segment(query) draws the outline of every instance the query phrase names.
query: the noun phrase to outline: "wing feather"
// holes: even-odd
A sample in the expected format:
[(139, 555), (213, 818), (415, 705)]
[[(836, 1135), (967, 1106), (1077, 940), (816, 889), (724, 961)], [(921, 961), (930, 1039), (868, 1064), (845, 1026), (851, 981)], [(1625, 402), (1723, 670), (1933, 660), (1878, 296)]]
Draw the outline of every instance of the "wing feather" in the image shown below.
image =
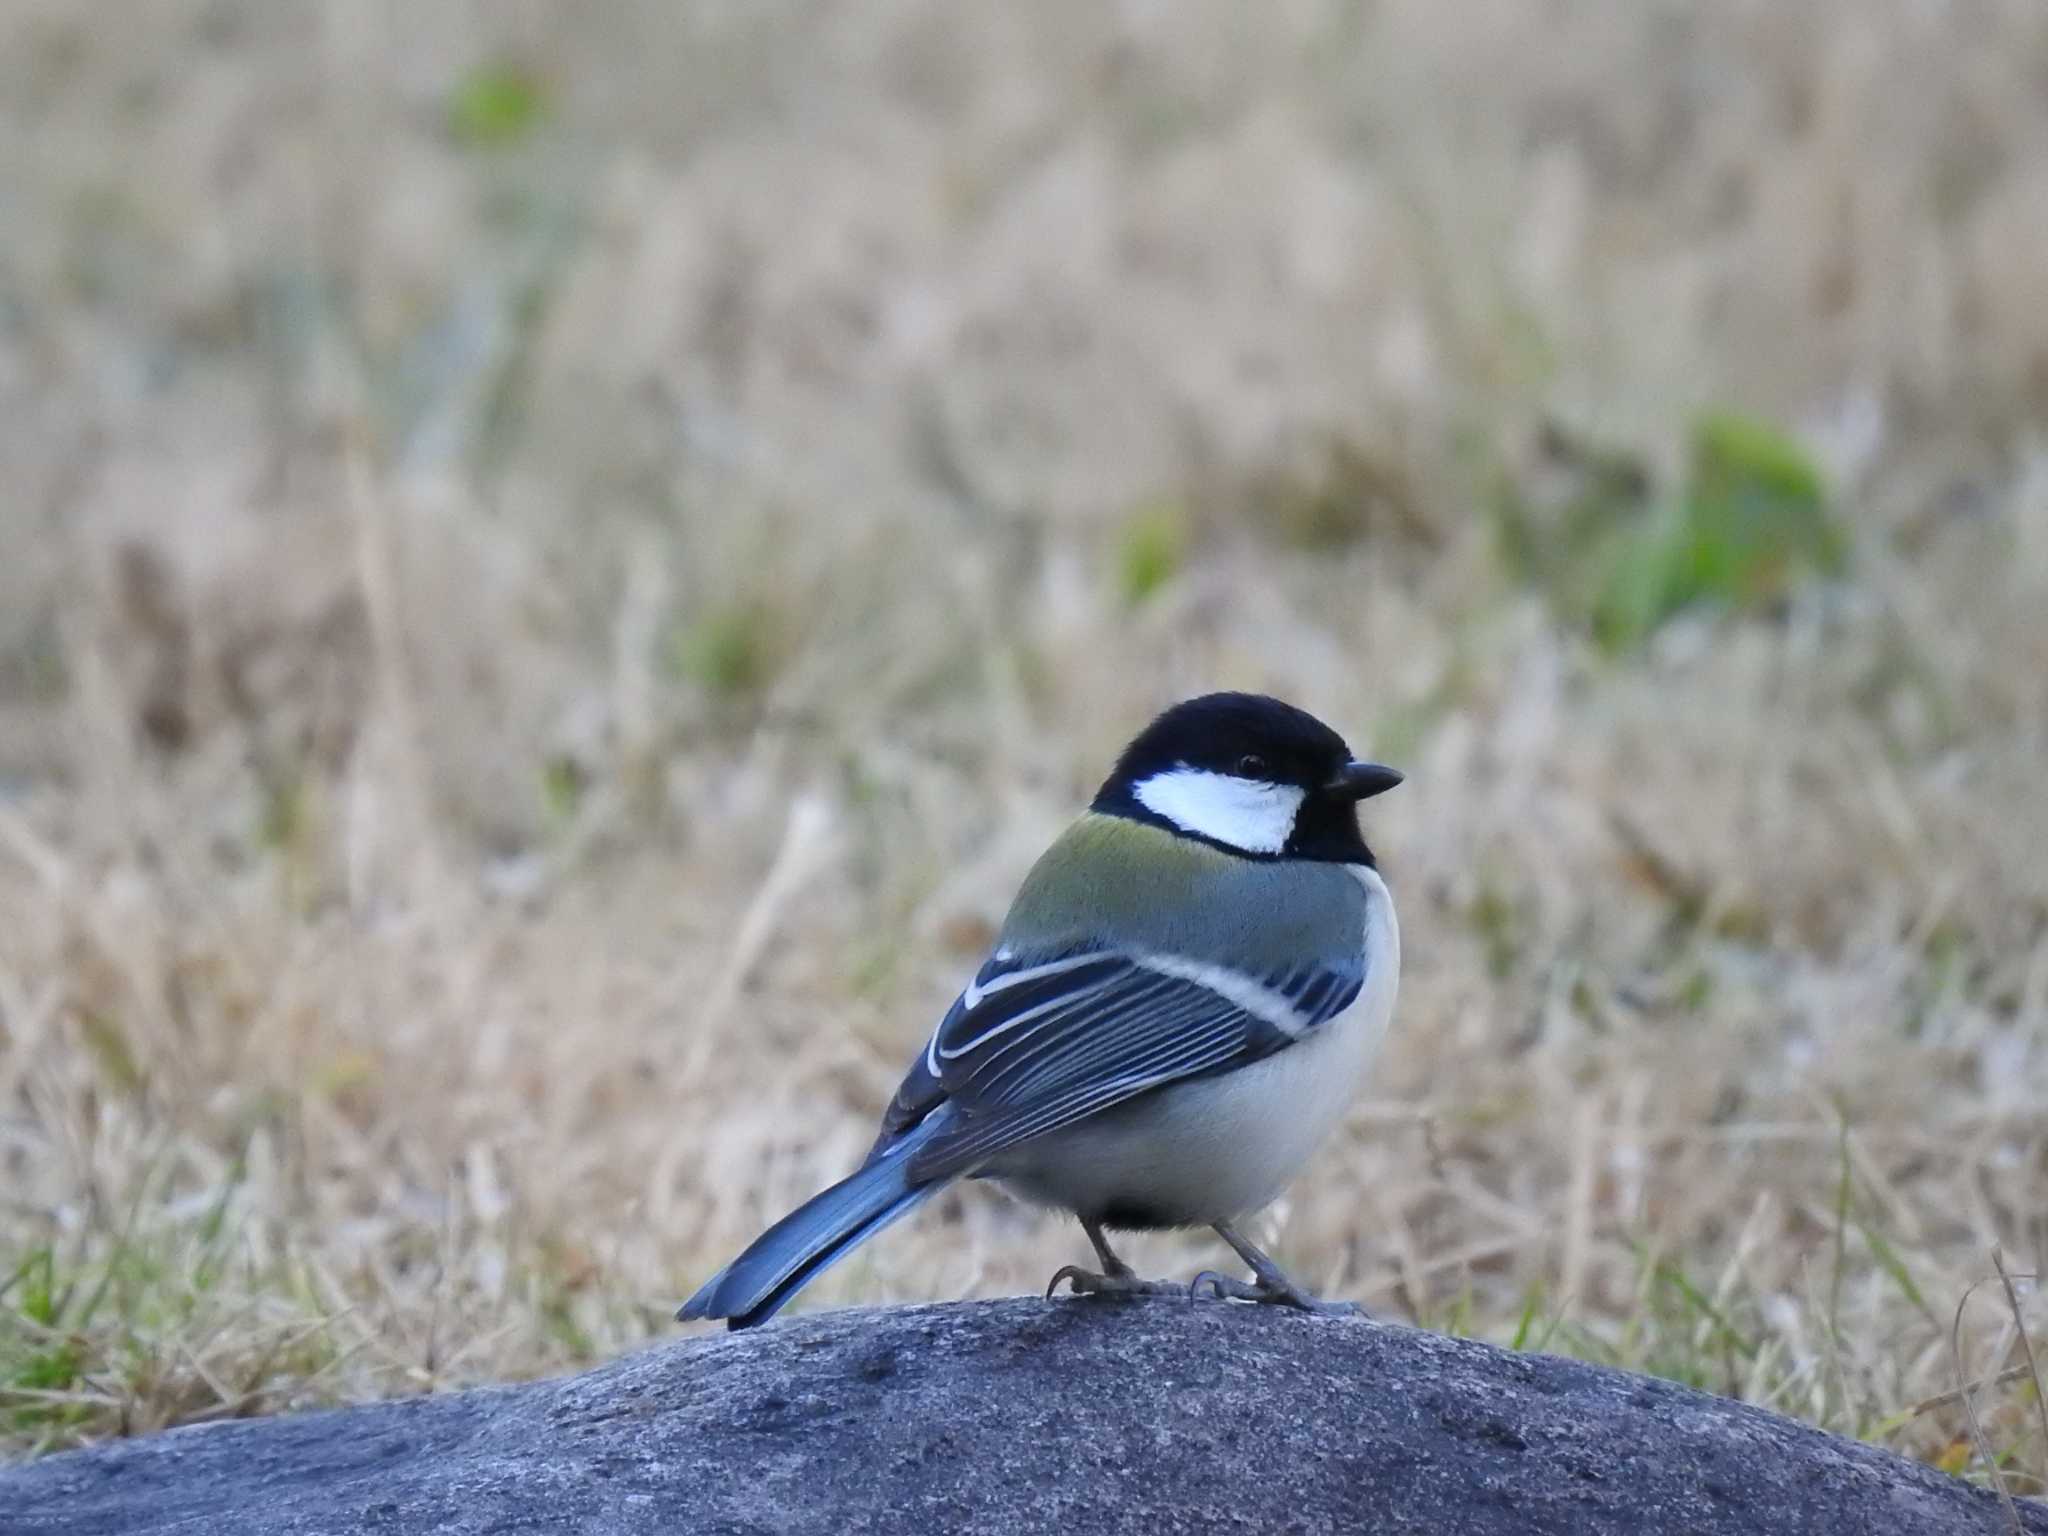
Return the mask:
[(993, 1116), (936, 1139), (914, 1157), (915, 1173), (968, 1167), (1009, 1146), (1049, 1132), (1165, 1084), (1199, 1074), (1236, 1053), (1236, 1031), (1226, 1019), (1184, 1040), (1161, 1046), (1146, 1057), (1131, 1062), (1112, 1079), (1072, 1083), (1065, 1090), (1005, 1115)]
[(1123, 1022), (1118, 1034), (1140, 1039), (1137, 1032), (1162, 1010), (1178, 1000), (1176, 984), (1165, 978), (1126, 977), (1111, 995), (1094, 995), (1061, 1019), (1058, 1025), (989, 1058), (961, 1076), (955, 1091), (970, 1094), (977, 1102), (1002, 1103), (1021, 1101), (1050, 1075), (1063, 1076), (1080, 1069), (1089, 1051), (1103, 1043), (1102, 1018), (1113, 1015)]
[(1263, 976), (1138, 950), (1101, 949), (1053, 954), (997, 955), (950, 1010), (886, 1116), (877, 1152), (942, 1101), (953, 1104), (957, 1122), (915, 1152), (912, 1175), (920, 1179), (973, 1170), (1005, 1149), (1175, 1081), (1247, 1064), (1290, 1045), (1347, 1008), (1364, 984), (1362, 953)]

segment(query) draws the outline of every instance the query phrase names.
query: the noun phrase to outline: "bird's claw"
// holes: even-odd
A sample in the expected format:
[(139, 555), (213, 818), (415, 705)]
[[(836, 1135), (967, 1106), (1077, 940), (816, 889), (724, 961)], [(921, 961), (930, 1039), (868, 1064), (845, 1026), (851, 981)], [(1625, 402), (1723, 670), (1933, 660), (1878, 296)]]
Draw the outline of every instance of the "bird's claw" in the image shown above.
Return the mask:
[(1260, 1304), (1283, 1305), (1314, 1314), (1330, 1316), (1366, 1316), (1365, 1310), (1353, 1301), (1324, 1301), (1283, 1279), (1276, 1283), (1264, 1279), (1248, 1282), (1211, 1270), (1205, 1270), (1196, 1276), (1187, 1289), (1191, 1300), (1203, 1299), (1203, 1290), (1207, 1287), (1211, 1298), (1217, 1300), (1237, 1300)]
[(1121, 1273), (1100, 1273), (1070, 1264), (1061, 1267), (1051, 1278), (1045, 1291), (1046, 1299), (1051, 1300), (1061, 1284), (1067, 1282), (1075, 1296), (1091, 1295), (1114, 1297), (1183, 1296), (1185, 1289), (1175, 1282), (1142, 1280), (1127, 1270)]
[(1063, 1281), (1072, 1283), (1074, 1293), (1078, 1295), (1087, 1293), (1090, 1288), (1090, 1282), (1098, 1281), (1104, 1277), (1072, 1264), (1064, 1265), (1051, 1276), (1045, 1291), (1045, 1299), (1051, 1301)]

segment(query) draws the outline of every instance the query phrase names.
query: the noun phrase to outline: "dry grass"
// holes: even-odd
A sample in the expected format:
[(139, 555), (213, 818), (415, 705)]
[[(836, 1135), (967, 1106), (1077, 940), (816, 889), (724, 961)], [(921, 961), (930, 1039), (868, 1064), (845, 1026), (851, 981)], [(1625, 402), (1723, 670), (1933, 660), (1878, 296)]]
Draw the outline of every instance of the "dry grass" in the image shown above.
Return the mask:
[[(2034, 0), (1633, 6), (1189, 5), (596, 6), (166, 3), (124, 12), (14, 0), (0, 14), (0, 450), (8, 467), (0, 593), (0, 1447), (19, 1453), (180, 1421), (564, 1369), (669, 1333), (673, 1303), (766, 1220), (841, 1171), (1026, 866), (1149, 710), (1207, 686), (1261, 686), (1311, 706), (1411, 775), (1370, 817), (1409, 943), (1396, 1043), (1341, 1137), (1269, 1223), (1284, 1259), (1385, 1314), (1670, 1373), (1981, 1475), (1988, 1454), (2024, 1494), (2048, 1473), (2019, 1324), (2048, 1245), (2048, 452), (2048, 14)], [(1489, 504), (1548, 497), (1582, 438), (1633, 452), (1667, 485), (1698, 414), (1730, 405), (1790, 425), (1827, 471), (1852, 563), (1748, 613), (1691, 612), (1614, 656), (1497, 548)], [(1081, 1250), (1078, 1233), (976, 1190), (952, 1194), (818, 1285), (808, 1304), (1029, 1290)], [(1214, 1247), (1164, 1238), (1138, 1245), (1146, 1266), (1190, 1273)]]

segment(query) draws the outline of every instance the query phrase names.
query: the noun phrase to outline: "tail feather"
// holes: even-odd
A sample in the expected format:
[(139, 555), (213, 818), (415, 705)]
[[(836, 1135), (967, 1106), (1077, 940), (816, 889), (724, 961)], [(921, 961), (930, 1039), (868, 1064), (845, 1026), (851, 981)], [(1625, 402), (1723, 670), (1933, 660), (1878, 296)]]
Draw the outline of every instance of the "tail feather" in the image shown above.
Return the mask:
[(948, 1181), (913, 1186), (907, 1174), (908, 1157), (892, 1152), (818, 1194), (772, 1226), (706, 1284), (677, 1313), (678, 1320), (725, 1319), (734, 1330), (755, 1326), (773, 1316), (803, 1287), (878, 1232), (920, 1205)]

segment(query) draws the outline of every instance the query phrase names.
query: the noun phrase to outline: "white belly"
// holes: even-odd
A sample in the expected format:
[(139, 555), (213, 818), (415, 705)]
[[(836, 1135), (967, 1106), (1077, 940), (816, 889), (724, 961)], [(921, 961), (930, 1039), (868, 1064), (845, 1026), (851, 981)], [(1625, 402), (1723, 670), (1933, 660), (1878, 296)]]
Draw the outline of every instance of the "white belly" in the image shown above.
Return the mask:
[(1244, 1216), (1277, 1198), (1344, 1114), (1383, 1040), (1392, 1012), (1399, 970), (1399, 932), (1390, 895), (1376, 873), (1360, 866), (1352, 871), (1366, 888), (1365, 984), (1350, 1008), (1303, 1039), (1248, 1067), (1167, 1087), (1015, 1149), (992, 1174), (1026, 1198), (1095, 1218), (1109, 1215), (1112, 1225), (1203, 1225)]

